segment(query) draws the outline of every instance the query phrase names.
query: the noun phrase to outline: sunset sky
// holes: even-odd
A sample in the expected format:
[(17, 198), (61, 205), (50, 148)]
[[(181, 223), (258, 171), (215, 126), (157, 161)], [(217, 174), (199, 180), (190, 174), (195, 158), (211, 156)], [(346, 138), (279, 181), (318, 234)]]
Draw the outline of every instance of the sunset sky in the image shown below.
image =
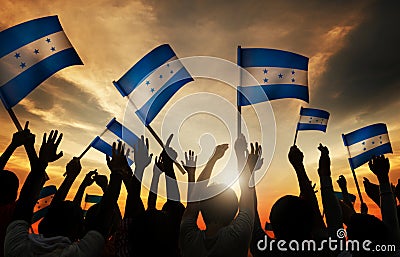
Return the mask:
[[(320, 142), (329, 146), (332, 162), (332, 176), (335, 181), (343, 173), (347, 179), (350, 193), (357, 194), (347, 159), (347, 151), (342, 142), (341, 135), (370, 124), (382, 122), (387, 124), (394, 153), (389, 155), (391, 163), (390, 180), (395, 184), (400, 176), (400, 123), (399, 118), (400, 98), (400, 37), (397, 31), (400, 23), (399, 3), (394, 1), (168, 1), (122, 1), (117, 0), (81, 1), (13, 1), (3, 0), (0, 9), (0, 31), (25, 21), (45, 16), (58, 15), (65, 32), (85, 65), (68, 67), (52, 76), (17, 105), (14, 110), (22, 124), (29, 119), (32, 132), (36, 134), (36, 148), (40, 146), (42, 133), (56, 128), (65, 134), (61, 147), (65, 157), (49, 166), (48, 171), (50, 178), (47, 184), (60, 185), (66, 164), (74, 156), (78, 156), (101, 131), (113, 116), (121, 120), (125, 117), (126, 102), (111, 83), (118, 79), (134, 64), (148, 52), (157, 46), (166, 43), (170, 44), (179, 57), (212, 56), (235, 62), (237, 46), (283, 49), (310, 57), (309, 80), (310, 104), (293, 99), (271, 101), (276, 123), (276, 144), (272, 161), (266, 174), (257, 186), (259, 209), (263, 222), (267, 220), (272, 204), (282, 195), (299, 193), (296, 176), (287, 159), (287, 154), (292, 144), (300, 106), (319, 108), (329, 111), (331, 115), (326, 134), (316, 131), (299, 132), (297, 144), (304, 153), (306, 166), (310, 179), (319, 186), (317, 167), (319, 155), (317, 147)], [(179, 135), (175, 135), (172, 145), (185, 151), (191, 149), (203, 152), (204, 160), (211, 154), (201, 148), (201, 140), (210, 140), (210, 136), (201, 138), (206, 133), (212, 135), (216, 143), (228, 143), (229, 137), (228, 132), (218, 120), (200, 114), (191, 117), (182, 126)], [(208, 92), (222, 97), (234, 106), (236, 101), (235, 91), (226, 84), (209, 79), (197, 79), (180, 89), (152, 123), (153, 128), (166, 140), (168, 133), (162, 130), (169, 120), (163, 117), (178, 115), (173, 107), (183, 98), (198, 93)], [(101, 174), (109, 174), (103, 154), (92, 149), (82, 159), (83, 169), (68, 197), (73, 197), (86, 172), (96, 167)], [(0, 151), (6, 148), (16, 130), (4, 107), (0, 107)], [(29, 170), (28, 160), (23, 148), (17, 150), (7, 165), (8, 169), (16, 172), (22, 184)], [(375, 177), (365, 165), (355, 170), (363, 192), (362, 177), (366, 177), (377, 184)], [(145, 130), (138, 119), (128, 125), (138, 134)], [(156, 155), (162, 150), (150, 136), (151, 151)], [(371, 212), (378, 214), (377, 209), (363, 193)], [(254, 133), (250, 141), (259, 140), (265, 131)], [(258, 125), (250, 118), (249, 129), (257, 132)], [(254, 116), (250, 107), (244, 107), (243, 116)], [(99, 189), (94, 185), (88, 189), (87, 193), (100, 193)], [(204, 102), (211, 108), (221, 108), (215, 102)], [(126, 196), (124, 188), (119, 201), (122, 207)], [(256, 108), (267, 110), (268, 103), (261, 103)], [(152, 164), (146, 171), (146, 181), (151, 175)], [(227, 119), (237, 118), (226, 109)], [(274, 142), (263, 147), (272, 151)], [(185, 176), (178, 174), (179, 180), (186, 180)]]

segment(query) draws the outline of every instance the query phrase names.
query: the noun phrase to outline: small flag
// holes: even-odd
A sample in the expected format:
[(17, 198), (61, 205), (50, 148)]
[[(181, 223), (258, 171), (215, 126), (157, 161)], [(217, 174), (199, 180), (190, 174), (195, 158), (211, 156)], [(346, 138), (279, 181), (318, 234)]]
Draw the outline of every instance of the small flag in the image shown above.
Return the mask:
[[(94, 148), (103, 153), (111, 157), (112, 155), (112, 146), (113, 142), (117, 142), (122, 141), (133, 149), (134, 145), (138, 142), (139, 138), (131, 131), (116, 120), (114, 117), (106, 126), (106, 130), (101, 136), (97, 136), (91, 143), (90, 145)], [(133, 158), (133, 152), (131, 151), (128, 157), (128, 162), (130, 166), (133, 162), (132, 160)]]
[(102, 196), (98, 195), (94, 195), (86, 194), (85, 198), (85, 202), (83, 210), (84, 212), (84, 216), (86, 216), (86, 214), (89, 208), (94, 205), (101, 202)]
[(77, 53), (71, 44), (63, 30), (57, 16), (49, 16), (25, 22), (0, 32), (0, 97), (5, 107), (9, 109), (14, 106), (46, 79), (56, 72), (66, 67), (73, 65), (79, 65), (83, 64)]
[[(250, 78), (250, 76), (241, 76), (242, 79), (238, 88), (238, 106), (245, 106), (271, 100), (286, 98), (294, 98), (309, 102), (308, 83), (308, 64), (309, 58), (295, 53), (280, 50), (257, 48), (239, 48), (238, 55), (238, 64), (250, 73), (254, 78)], [(258, 82), (256, 85), (254, 79)]]
[(300, 114), (300, 119), (298, 123), (297, 130), (317, 130), (321, 131), (326, 132), (328, 119), (329, 119), (329, 112), (322, 110), (309, 108), (305, 108), (301, 107)]
[(112, 82), (124, 98), (126, 95), (137, 108), (136, 114), (147, 127), (163, 107), (178, 90), (187, 83), (194, 80), (179, 60), (172, 49), (167, 43), (154, 49), (139, 61), (124, 75), (116, 82)]
[(42, 218), (47, 214), (49, 206), (57, 190), (56, 186), (52, 185), (44, 187), (43, 187), (39, 195), (39, 199), (38, 199), (34, 208), (33, 218), (32, 219), (32, 223), (36, 222)]
[[(335, 190), (334, 194), (337, 198), (339, 200), (343, 200), (343, 196), (342, 192), (336, 192)], [(352, 194), (349, 193), (349, 198), (352, 203), (354, 203), (356, 200), (356, 196)]]
[(353, 170), (367, 162), (374, 156), (381, 155), (387, 153), (392, 153), (392, 148), (390, 142), (386, 125), (382, 123), (370, 125), (347, 134), (342, 134), (344, 144), (348, 149), (350, 157), (349, 160), (350, 165)]

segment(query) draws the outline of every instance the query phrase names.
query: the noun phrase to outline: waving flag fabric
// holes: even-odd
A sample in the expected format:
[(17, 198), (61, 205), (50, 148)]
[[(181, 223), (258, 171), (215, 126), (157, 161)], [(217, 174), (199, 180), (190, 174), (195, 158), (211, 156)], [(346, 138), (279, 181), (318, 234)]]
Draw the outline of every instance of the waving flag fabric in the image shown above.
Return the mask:
[(115, 86), (124, 97), (127, 96), (137, 109), (136, 113), (143, 123), (148, 126), (161, 109), (178, 90), (187, 83), (194, 80), (179, 60), (173, 50), (167, 43), (154, 49), (133, 66), (129, 71), (116, 82), (112, 82)]
[[(106, 126), (106, 130), (101, 136), (97, 136), (91, 143), (91, 146), (101, 152), (111, 157), (112, 155), (112, 146), (113, 142), (117, 142), (122, 141), (125, 143), (132, 149), (139, 139), (135, 134), (116, 120), (114, 117)], [(130, 166), (133, 162), (132, 160), (133, 155), (132, 150), (129, 157), (128, 155), (128, 162)]]
[(342, 136), (344, 144), (348, 149), (350, 157), (349, 162), (352, 169), (355, 169), (360, 166), (367, 162), (374, 156), (381, 155), (387, 153), (392, 153), (392, 148), (390, 142), (386, 125), (382, 123), (378, 123), (357, 130), (347, 134), (343, 134)]
[(43, 187), (40, 193), (39, 198), (34, 208), (33, 218), (32, 219), (32, 223), (36, 222), (42, 218), (47, 214), (49, 206), (57, 190), (56, 186), (52, 185), (44, 187)]
[(297, 130), (319, 130), (325, 132), (326, 132), (328, 119), (329, 119), (329, 112), (322, 110), (310, 108), (305, 108), (301, 107), (300, 114), (300, 119), (297, 128)]
[(304, 56), (290, 52), (272, 49), (254, 48), (239, 48), (238, 55), (238, 64), (245, 69), (257, 80), (258, 84), (254, 84), (254, 79), (251, 79), (246, 76), (241, 76), (242, 78), (238, 90), (238, 106), (244, 106), (254, 104), (261, 102), (285, 98), (296, 98), (307, 102), (309, 101), (308, 86), (308, 58)]
[(8, 109), (14, 106), (45, 80), (57, 71), (69, 66), (83, 64), (81, 60), (65, 34), (62, 28), (57, 16), (50, 16), (29, 21), (15, 26), (0, 32), (0, 96), (4, 106)]

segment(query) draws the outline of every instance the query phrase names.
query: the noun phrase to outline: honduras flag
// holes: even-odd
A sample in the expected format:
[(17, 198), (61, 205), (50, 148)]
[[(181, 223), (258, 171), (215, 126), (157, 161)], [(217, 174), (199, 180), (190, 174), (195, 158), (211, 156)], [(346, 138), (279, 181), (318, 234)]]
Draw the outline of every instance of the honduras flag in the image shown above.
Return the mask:
[(378, 123), (359, 129), (348, 134), (342, 134), (344, 144), (348, 149), (350, 157), (349, 162), (352, 169), (355, 169), (360, 166), (367, 162), (374, 156), (381, 155), (387, 153), (392, 153), (392, 150), (390, 142), (386, 125), (382, 123)]
[(180, 88), (193, 79), (189, 73), (178, 59), (176, 55), (172, 49), (167, 43), (154, 49), (139, 61), (124, 75), (116, 82), (112, 82), (123, 96), (127, 96), (137, 109), (136, 113), (141, 120), (147, 127), (162, 108), (168, 101)]
[(29, 21), (15, 26), (0, 32), (0, 97), (5, 107), (9, 109), (14, 106), (45, 80), (57, 71), (69, 66), (83, 64), (81, 60), (65, 34), (62, 28), (57, 16), (50, 16)]
[(329, 119), (329, 112), (322, 110), (309, 108), (305, 108), (301, 107), (300, 114), (300, 118), (298, 123), (297, 130), (319, 130), (325, 132), (326, 132), (328, 119)]
[[(112, 146), (113, 142), (117, 142), (122, 141), (133, 149), (133, 148), (139, 139), (135, 134), (116, 120), (114, 117), (106, 126), (106, 130), (99, 136), (98, 136), (92, 141), (90, 145), (94, 148), (103, 153), (111, 157), (112, 155)], [(128, 162), (130, 166), (133, 162), (133, 152), (131, 151), (128, 157)]]
[[(308, 82), (308, 65), (309, 59), (304, 56), (290, 52), (272, 49), (254, 48), (238, 48), (238, 64), (249, 72), (254, 78), (248, 76), (241, 76), (241, 81), (238, 90), (238, 106), (245, 106), (271, 100), (286, 98), (296, 98), (309, 103)], [(255, 85), (254, 77), (259, 83)]]
[(57, 191), (57, 190), (56, 186), (52, 185), (44, 187), (43, 187), (39, 195), (39, 199), (38, 199), (36, 204), (34, 207), (34, 211), (32, 220), (32, 224), (38, 221), (46, 215), (48, 211), (48, 209), (54, 196)]

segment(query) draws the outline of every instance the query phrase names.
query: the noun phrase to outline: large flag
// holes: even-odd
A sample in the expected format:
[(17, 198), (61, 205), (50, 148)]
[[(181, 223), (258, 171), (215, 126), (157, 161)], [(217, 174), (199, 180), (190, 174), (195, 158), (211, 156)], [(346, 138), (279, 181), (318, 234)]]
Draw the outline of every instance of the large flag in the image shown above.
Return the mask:
[(392, 153), (392, 148), (390, 142), (386, 125), (382, 123), (378, 123), (376, 124), (370, 125), (347, 134), (342, 134), (344, 145), (348, 148), (349, 156), (350, 156), (349, 161), (350, 165), (353, 170), (367, 162), (374, 156), (381, 155), (387, 153)]
[[(106, 130), (101, 135), (96, 137), (91, 143), (90, 145), (94, 148), (103, 153), (111, 157), (112, 155), (112, 146), (113, 142), (117, 142), (122, 141), (133, 149), (133, 148), (139, 139), (135, 134), (116, 120), (114, 117), (106, 126)], [(128, 156), (128, 162), (130, 166), (133, 163), (132, 158), (133, 154), (131, 150), (130, 156)]]
[(0, 96), (4, 106), (8, 109), (14, 106), (45, 80), (57, 71), (69, 66), (83, 64), (81, 60), (65, 34), (62, 28), (57, 16), (49, 16), (32, 20), (15, 26), (0, 32)]
[(39, 199), (34, 207), (34, 211), (32, 220), (32, 224), (38, 221), (46, 215), (48, 211), (49, 206), (57, 190), (56, 186), (52, 185), (44, 187), (43, 187), (39, 195)]
[(319, 130), (325, 132), (326, 132), (328, 119), (329, 119), (329, 112), (322, 110), (310, 108), (305, 108), (301, 107), (300, 114), (300, 118), (297, 126), (297, 130)]
[(189, 73), (178, 59), (176, 55), (172, 49), (167, 43), (154, 49), (139, 61), (124, 75), (117, 81), (112, 82), (115, 86), (124, 97), (127, 96), (137, 109), (136, 113), (141, 120), (147, 127), (162, 108), (168, 101), (180, 88), (193, 79)]
[[(294, 98), (309, 102), (308, 83), (308, 64), (309, 58), (295, 53), (280, 50), (257, 48), (239, 48), (238, 53), (238, 65), (246, 70), (255, 78), (248, 76), (241, 76), (240, 84), (238, 87), (238, 106), (244, 106), (266, 101), (287, 98)], [(257, 79), (257, 83), (253, 80)]]

